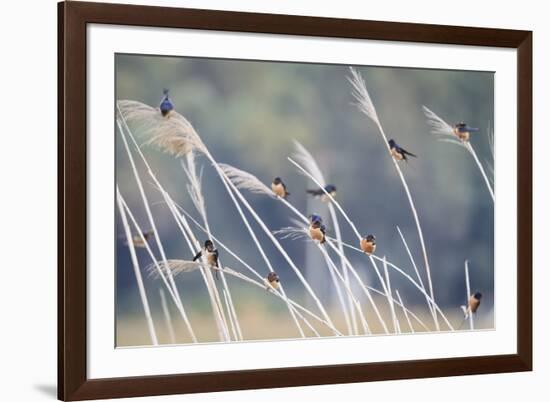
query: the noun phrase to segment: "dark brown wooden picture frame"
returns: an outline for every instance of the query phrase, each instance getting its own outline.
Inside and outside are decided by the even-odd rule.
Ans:
[[[76,400],[249,389],[461,375],[523,371],[532,370],[532,32],[525,31],[370,21],[172,8],[94,3],[71,2],[58,3],[58,284],[58,398],[64,400]],[[518,182],[517,203],[518,251],[517,282],[517,353],[508,355],[303,367],[120,378],[87,379],[86,303],[87,234],[86,77],[86,26],[90,23],[228,31],[382,40],[498,47],[517,49],[517,109],[518,123],[517,132]]]

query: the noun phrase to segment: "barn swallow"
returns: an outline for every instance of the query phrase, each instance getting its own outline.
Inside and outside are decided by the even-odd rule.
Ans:
[[[278,274],[275,272],[270,272],[267,277],[266,280],[269,285],[272,288],[276,290],[279,288],[280,280]],[[268,290],[270,289],[268,288],[267,288]]]
[[[369,255],[373,254],[375,252],[376,248],[376,238],[374,235],[370,234],[361,239],[360,242],[360,247],[362,251]]]
[[[132,238],[132,242],[135,248],[146,248],[146,241],[148,241],[154,233],[151,229],[150,231],[143,232],[142,235],[145,240],[145,242],[142,239],[142,237],[138,234],[134,235]],[[125,245],[128,245],[127,241]]]
[[[455,136],[456,136],[461,140],[465,142],[469,140],[471,132],[475,132],[480,130],[478,128],[470,127],[465,123],[464,122],[460,122],[456,124],[455,124],[453,128],[453,132]]]
[[[388,144],[390,148],[391,154],[395,160],[399,161],[403,160],[407,161],[407,155],[414,157],[416,157],[417,156],[413,154],[401,147],[392,139],[388,140]]]
[[[164,88],[163,92],[164,96],[161,102],[159,107],[162,115],[164,117],[168,116],[170,112],[174,109],[174,106],[169,96],[169,90]]]
[[[194,256],[193,261],[195,261],[204,256],[206,259],[206,263],[211,266],[217,268],[219,267],[218,262],[218,250],[214,248],[214,246],[211,240],[206,240],[203,249]],[[218,278],[218,272],[216,269],[216,278]]]
[[[272,190],[275,195],[284,199],[286,198],[291,194],[287,191],[286,186],[280,177],[275,177],[271,185]]]
[[[337,196],[336,195],[337,190],[335,185],[331,184],[327,184],[324,188],[325,192],[323,189],[307,189],[306,191],[307,193],[319,198],[324,202],[330,201],[329,200],[329,198],[326,193],[330,194],[333,197]]]
[[[464,317],[465,321],[468,317],[469,319],[470,314],[475,314],[480,306],[482,295],[480,292],[476,292],[476,293],[471,295],[468,300],[468,306],[461,306],[462,311],[463,309],[464,315]]]
[[[326,239],[326,227],[322,222],[322,218],[318,215],[313,214],[310,217],[309,234],[312,239],[319,242],[319,244],[325,243]]]

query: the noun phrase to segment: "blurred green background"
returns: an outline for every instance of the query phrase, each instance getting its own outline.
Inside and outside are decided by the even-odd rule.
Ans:
[[[140,101],[156,107],[161,100],[163,88],[169,88],[176,110],[191,122],[217,161],[231,164],[252,173],[268,185],[275,176],[282,176],[291,194],[289,201],[304,213],[318,212],[329,220],[325,205],[307,198],[305,189],[315,186],[298,172],[285,158],[293,153],[292,139],[300,141],[316,158],[328,182],[338,186],[338,200],[362,232],[377,235],[377,255],[384,256],[410,273],[414,272],[396,229],[400,225],[422,274],[424,268],[418,235],[405,193],[375,125],[353,105],[348,66],[130,55],[118,54],[116,58],[116,98]],[[416,204],[426,240],[436,301],[460,324],[460,305],[465,303],[464,260],[469,259],[472,289],[481,291],[484,296],[477,327],[493,328],[493,205],[482,178],[471,156],[462,148],[438,141],[430,133],[421,109],[424,104],[449,123],[464,121],[481,130],[470,139],[481,161],[492,161],[486,129],[493,126],[493,72],[480,72],[357,66],[364,78],[386,134],[419,157],[401,165]],[[204,166],[203,189],[213,233],[262,274],[267,270],[219,179],[205,157],[196,160]],[[116,345],[136,345],[149,343],[143,313],[122,226],[117,213],[116,310]],[[238,312],[248,324],[243,326],[244,338],[255,339],[296,336],[284,304],[258,290],[234,280],[229,280]],[[337,302],[326,268],[316,248],[304,240],[281,240],[325,304],[337,309]],[[199,273],[191,273],[177,279],[185,306],[197,327],[200,340],[210,341],[216,338],[207,295]],[[163,185],[176,201],[198,218],[186,191],[186,180],[178,160],[151,148],[143,147],[145,154]],[[140,167],[168,258],[191,259],[191,255],[158,192],[150,185],[144,170]],[[116,174],[121,191],[143,227],[149,227],[123,144],[116,133]],[[288,265],[259,229],[258,234],[290,296],[309,306],[313,305]],[[291,225],[289,211],[274,200],[257,195],[245,194],[271,230]],[[425,300],[417,290],[397,275],[391,274],[392,286],[398,288],[406,304],[419,315],[426,314]],[[145,278],[145,283],[152,306],[155,325],[162,329],[164,325],[159,300],[160,282]],[[347,250],[346,254],[368,283],[377,288],[381,287],[364,255]],[[344,220],[340,219],[344,240],[356,244],[355,237]],[[188,342],[182,323],[176,322],[179,342]],[[221,251],[224,264],[240,270],[238,263]],[[141,265],[150,264],[146,251],[138,250]],[[176,309],[170,306],[173,318],[177,321]]]

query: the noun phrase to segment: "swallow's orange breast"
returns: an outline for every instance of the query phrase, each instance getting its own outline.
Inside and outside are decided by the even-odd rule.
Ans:
[[[375,249],[376,249],[376,245],[371,242],[366,240],[367,239],[361,239],[360,243],[360,247],[362,251],[370,255],[370,254],[374,253]]]
[[[271,188],[274,194],[280,197],[284,197],[283,198],[286,196],[286,192],[285,189],[281,183],[277,184],[272,183],[271,186]]]
[[[321,242],[325,241],[324,240],[324,235],[320,228],[316,228],[310,227],[309,231],[310,237],[314,240]]]
[[[403,155],[400,153],[394,148],[391,149],[391,154],[397,161],[401,161],[403,159]]]
[[[480,305],[480,301],[473,297],[471,297],[469,301],[469,307],[471,312],[474,313],[476,312]]]

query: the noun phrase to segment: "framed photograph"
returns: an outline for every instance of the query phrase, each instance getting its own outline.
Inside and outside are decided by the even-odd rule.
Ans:
[[[59,378],[59,400],[77,400],[521,371],[532,370],[532,32],[525,31],[77,2],[59,2]]]

